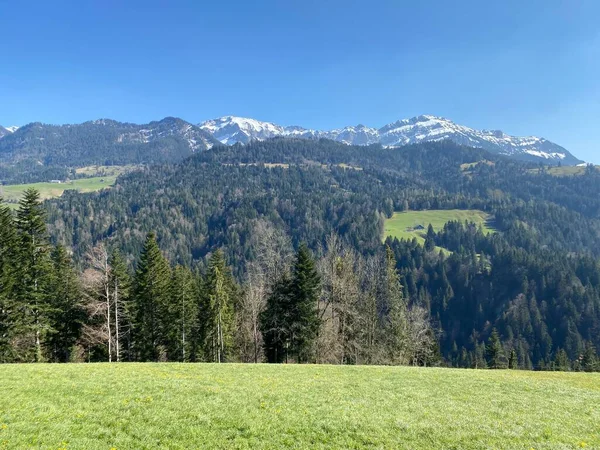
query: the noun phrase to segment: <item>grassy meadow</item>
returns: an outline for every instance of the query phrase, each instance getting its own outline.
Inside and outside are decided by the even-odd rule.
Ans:
[[[0,449],[162,449],[212,448],[219,449],[253,448],[342,449],[376,448],[403,449],[557,449],[600,448],[600,374],[432,369],[400,367],[301,366],[295,365],[121,364],[73,364],[69,365],[0,365]]]
[[[118,176],[136,169],[136,166],[131,165],[127,166],[99,166],[95,165],[76,169],[76,174],[87,177],[60,183],[43,182],[24,184],[0,186],[0,195],[11,207],[16,208],[17,204],[26,189],[33,188],[39,191],[41,199],[44,200],[59,197],[67,190],[76,190],[80,192],[94,192],[113,186]]]
[[[451,221],[472,222],[483,227],[484,232],[489,233],[494,231],[490,224],[490,216],[483,211],[475,210],[429,210],[427,211],[418,211],[398,212],[393,214],[392,218],[386,220],[384,226],[384,239],[389,236],[401,239],[411,239],[416,238],[420,243],[424,243],[429,224],[432,225],[435,231],[441,230],[445,224]],[[414,229],[420,225],[425,229]]]
[[[109,175],[109,176],[78,179],[67,182],[60,183],[55,183],[45,182],[15,185],[0,186],[0,194],[9,204],[15,207],[26,189],[33,188],[39,191],[41,199],[45,200],[47,199],[59,197],[67,190],[76,190],[80,192],[92,192],[107,188],[115,184],[117,175]]]

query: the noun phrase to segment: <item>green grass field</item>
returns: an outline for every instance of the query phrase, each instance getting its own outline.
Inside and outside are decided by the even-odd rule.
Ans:
[[[484,232],[489,233],[494,231],[490,224],[490,216],[484,212],[477,210],[430,210],[426,211],[411,211],[394,213],[392,217],[384,222],[384,239],[389,236],[401,239],[411,239],[416,238],[423,244],[429,223],[432,225],[435,231],[441,230],[446,223],[450,221],[459,221],[464,222],[467,220],[483,227]],[[414,229],[419,225],[425,229]]]
[[[557,166],[554,166],[546,168],[546,173],[556,176],[574,176],[581,175],[585,174],[586,170],[586,166],[563,166],[559,167]],[[529,172],[535,174],[544,173],[537,169],[530,169]],[[600,166],[596,166],[597,169],[600,169]]]
[[[25,189],[34,188],[38,190],[42,199],[47,199],[59,197],[63,194],[65,190],[76,190],[80,192],[92,192],[107,188],[113,185],[116,181],[117,175],[109,175],[109,176],[78,179],[58,184],[46,182],[15,185],[0,186],[0,195],[12,206],[16,207]]]
[[[241,448],[356,449],[360,448],[403,449],[555,449],[600,448],[600,374],[554,373],[379,367],[268,365],[141,364],[74,364],[70,365],[0,365],[0,449],[136,449]]]

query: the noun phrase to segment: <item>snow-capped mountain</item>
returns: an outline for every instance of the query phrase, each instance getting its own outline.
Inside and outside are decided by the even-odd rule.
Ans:
[[[129,124],[131,129],[125,129],[121,123],[108,120],[99,120],[92,122],[94,125],[115,123],[113,124],[122,129],[117,138],[117,142],[122,143],[150,143],[162,138],[173,136],[177,136],[182,138],[187,142],[190,149],[194,152],[198,150],[205,150],[211,148],[217,141],[213,138],[211,134],[181,119],[168,117],[160,121],[155,121],[143,126]]]
[[[285,127],[273,123],[232,116],[223,117],[204,122],[198,126],[224,144],[247,143],[253,140],[261,140],[276,137],[326,138],[351,145],[368,145],[378,143],[387,147],[394,147],[422,142],[449,139],[459,144],[486,149],[491,152],[526,160],[541,160],[551,163],[577,164],[581,162],[564,148],[543,138],[535,137],[517,137],[508,135],[500,131],[476,130],[453,122],[447,119],[430,115],[424,115],[408,119],[400,120],[377,129],[360,125],[327,131],[312,130],[296,126]]]
[[[15,126],[5,127],[0,126],[0,138],[1,138],[10,134],[14,133],[20,127]]]

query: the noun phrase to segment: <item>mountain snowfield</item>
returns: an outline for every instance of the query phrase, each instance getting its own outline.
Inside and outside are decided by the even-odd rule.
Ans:
[[[254,140],[261,140],[278,137],[325,138],[351,145],[361,145],[380,144],[386,147],[393,147],[429,141],[451,140],[459,144],[486,149],[491,152],[516,158],[533,161],[540,160],[550,163],[578,164],[582,162],[564,148],[543,138],[533,136],[525,137],[512,136],[496,130],[476,130],[467,126],[459,125],[445,118],[429,115],[422,115],[414,118],[400,120],[377,129],[361,125],[353,126],[327,131],[313,130],[295,126],[284,126],[242,117],[227,116],[200,123],[199,127],[206,131],[223,144],[230,145],[238,143],[244,144]]]
[[[17,126],[4,127],[0,126],[0,138],[13,133],[18,130],[19,127]]]

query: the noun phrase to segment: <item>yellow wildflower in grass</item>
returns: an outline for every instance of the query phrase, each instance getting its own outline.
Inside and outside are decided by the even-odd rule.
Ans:
[[[579,443],[579,447],[582,448],[583,448],[587,447],[587,443],[583,441]]]

